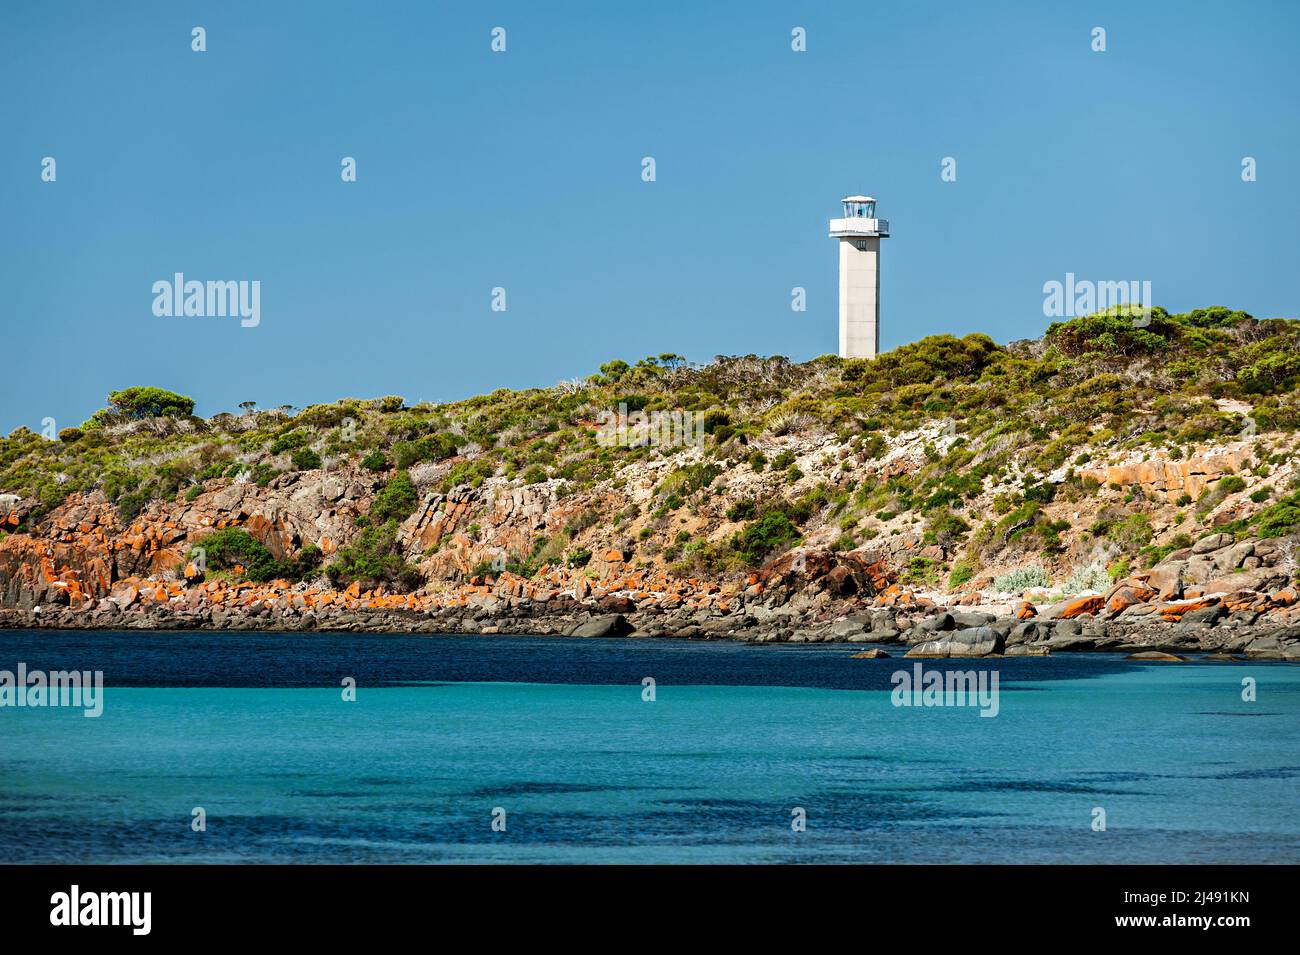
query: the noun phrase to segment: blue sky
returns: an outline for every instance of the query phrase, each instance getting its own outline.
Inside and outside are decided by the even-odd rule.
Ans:
[[[889,348],[931,333],[985,331],[1001,341],[1038,335],[1044,326],[1042,284],[1072,271],[1082,279],[1151,281],[1156,303],[1175,310],[1222,303],[1262,316],[1297,316],[1296,223],[1300,221],[1298,3],[796,3],[42,3],[14,0],[0,7],[0,280],[4,293],[0,427],[79,424],[115,388],[148,383],[191,394],[205,416],[253,399],[263,407],[396,393],[414,400],[448,400],[502,387],[542,386],[594,371],[602,361],[673,351],[702,362],[717,354],[774,353],[804,360],[837,348],[836,249],[825,228],[843,194],[869,191],[893,227],[882,258],[882,347]],[[237,319],[154,316],[152,284],[178,271],[193,279],[261,281],[261,325],[243,329]],[[356,157],[358,182],[341,182],[341,157]],[[1242,157],[1256,157],[1259,181],[1241,182]],[[191,51],[191,27],[206,28],[208,52]],[[807,312],[791,312],[792,287],[807,288]],[[957,159],[957,182],[940,180],[942,157]],[[506,53],[489,49],[494,26],[506,28]],[[57,159],[57,181],[40,181],[44,156]],[[807,52],[791,51],[793,27],[807,29]],[[642,157],[655,157],[657,181],[641,181]],[[507,311],[491,311],[491,289],[505,287]],[[1091,50],[1094,26],[1106,28],[1106,52]]]

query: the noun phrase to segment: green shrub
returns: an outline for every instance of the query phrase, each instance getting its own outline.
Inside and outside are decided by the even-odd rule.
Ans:
[[[1285,536],[1300,530],[1300,494],[1294,494],[1260,511],[1253,519],[1260,537],[1269,538]]]
[[[756,503],[752,500],[746,499],[742,499],[737,501],[728,508],[725,513],[728,520],[735,522],[747,520],[753,517],[757,509]]]
[[[361,461],[361,466],[369,470],[377,472],[386,470],[388,466],[387,456],[379,449],[373,449],[365,455]]]
[[[723,473],[723,468],[714,462],[697,462],[679,468],[670,473],[659,486],[659,493],[665,495],[679,494],[686,495],[706,489],[711,485],[717,476]]]
[[[1227,475],[1212,484],[1203,492],[1198,501],[1197,513],[1202,518],[1217,506],[1230,495],[1242,491],[1246,486],[1245,481],[1237,475]]]
[[[418,569],[408,563],[402,553],[398,537],[398,522],[391,519],[383,523],[366,527],[350,545],[340,548],[335,560],[327,569],[327,574],[336,587],[356,582],[367,588],[382,585],[400,590],[412,590],[423,582]]]
[[[1175,333],[1173,325],[1161,309],[1153,309],[1150,323],[1144,327],[1138,327],[1135,314],[1125,314],[1114,311],[1096,313],[1050,324],[1045,337],[1052,346],[1071,358],[1082,358],[1092,354],[1134,356],[1153,353],[1167,349]]]
[[[483,559],[471,567],[469,574],[471,578],[476,577],[483,578],[494,577],[504,570],[504,561],[499,562],[494,560]]]
[[[970,526],[961,518],[949,511],[945,510],[935,514],[927,521],[926,528],[922,536],[923,542],[927,544],[940,544],[946,546],[962,540],[970,530]]]
[[[270,453],[277,455],[303,447],[309,440],[308,434],[301,430],[291,430],[276,437],[272,442],[269,449]]]
[[[341,403],[327,404],[319,404],[310,406],[298,414],[295,419],[295,423],[304,426],[322,429],[335,427],[343,423],[344,419],[351,414],[355,414],[357,410],[350,406],[346,407]]]
[[[1149,544],[1154,535],[1149,515],[1144,513],[1129,514],[1111,525],[1105,536],[1131,552],[1135,552]]]
[[[485,479],[493,475],[496,467],[485,457],[472,462],[462,461],[453,466],[441,485],[443,493],[459,485],[466,484],[476,488],[482,485]]]
[[[646,396],[638,394],[630,394],[614,399],[611,405],[611,411],[620,412],[625,409],[628,414],[644,410],[651,400]]]
[[[1219,480],[1218,486],[1224,496],[1239,492],[1245,489],[1246,483],[1243,478],[1237,475],[1228,475]]]
[[[1237,379],[1247,393],[1258,394],[1278,393],[1290,390],[1300,383],[1300,353],[1293,348],[1270,338],[1244,349],[1242,358],[1247,364],[1237,372]]]
[[[370,520],[376,524],[382,524],[388,521],[402,522],[413,513],[418,503],[418,495],[407,471],[399,470],[377,494],[369,512]]]
[[[288,572],[287,579],[294,580],[302,580],[314,574],[318,571],[323,560],[323,555],[318,546],[314,544],[308,544],[300,549],[298,553],[284,569]]]
[[[902,580],[907,583],[925,586],[936,586],[938,581],[939,565],[932,559],[915,555],[909,561],[907,566],[900,575]]]
[[[599,384],[605,385],[617,382],[632,369],[625,360],[615,359],[599,365],[600,375],[594,376]]]
[[[260,487],[266,487],[280,472],[267,462],[261,462],[254,466],[250,473],[251,479]]]
[[[238,565],[244,566],[244,578],[256,582],[265,582],[276,579],[300,580],[314,573],[320,565],[321,555],[316,545],[308,545],[302,548],[296,557],[282,562],[275,559],[264,545],[242,528],[226,528],[214,532],[199,540],[196,545],[204,549],[207,568],[232,571]]]
[[[140,490],[123,494],[117,499],[117,506],[121,517],[124,522],[130,522],[138,515],[152,498],[148,490]]]
[[[461,443],[457,437],[449,434],[433,434],[411,441],[397,442],[393,447],[394,458],[398,469],[406,469],[417,463],[424,461],[438,461],[455,456]]]
[[[887,451],[887,442],[880,434],[871,434],[862,438],[858,451],[865,460],[877,460]]]
[[[589,508],[574,516],[565,526],[564,531],[570,538],[574,538],[591,527],[595,526],[600,521],[600,512],[594,508]]]
[[[300,470],[313,470],[321,468],[322,461],[318,453],[308,448],[302,448],[294,453],[292,457],[292,462],[295,469]]]
[[[744,561],[751,566],[760,564],[771,552],[787,550],[801,539],[799,531],[783,512],[773,511],[766,514],[746,526],[739,536],[737,550]]]
[[[703,419],[703,429],[706,434],[715,434],[722,428],[732,423],[731,415],[725,409],[711,409],[705,413]]]

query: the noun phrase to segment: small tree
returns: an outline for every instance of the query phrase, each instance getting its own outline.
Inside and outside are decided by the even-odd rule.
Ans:
[[[131,419],[140,419],[156,417],[186,417],[192,415],[195,403],[193,399],[164,389],[153,387],[133,387],[109,393],[108,399],[114,411]]]

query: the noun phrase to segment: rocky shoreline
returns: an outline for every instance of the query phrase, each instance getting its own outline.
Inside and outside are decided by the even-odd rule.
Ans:
[[[1067,594],[1046,587],[999,593],[990,577],[977,578],[963,591],[929,590],[908,576],[899,555],[885,547],[837,548],[808,543],[788,550],[751,572],[709,578],[685,576],[639,558],[633,542],[592,528],[590,559],[579,566],[557,559],[522,574],[485,570],[488,550],[457,529],[476,514],[469,489],[430,498],[399,531],[415,550],[426,538],[453,541],[422,560],[422,584],[410,590],[335,584],[323,573],[310,580],[250,581],[242,566],[214,572],[195,559],[196,548],[214,531],[239,527],[281,560],[310,544],[328,555],[355,530],[352,504],[320,510],[327,498],[368,503],[374,488],[328,475],[262,492],[253,485],[222,483],[190,500],[155,505],[127,523],[102,496],[72,497],[29,533],[21,507],[0,516],[0,526],[14,529],[0,540],[0,629],[173,630],[621,636],[733,640],[754,643],[833,643],[893,645],[908,656],[943,657],[1033,656],[1087,651],[1237,654],[1260,660],[1300,661],[1300,614],[1289,544],[1215,531],[1167,555],[1153,568],[1114,579],[1105,590]],[[548,499],[500,494],[491,515],[497,536],[541,530],[570,513]]]
[[[723,639],[751,643],[834,643],[897,646],[897,653],[910,657],[939,658],[1041,657],[1064,652],[1100,652],[1235,655],[1247,660],[1300,661],[1300,624],[1248,623],[1245,617],[1167,623],[1163,620],[1102,620],[1090,616],[1060,617],[1007,615],[960,609],[864,609],[826,619],[810,614],[779,614],[763,621],[744,606],[726,614],[696,610],[667,612],[621,611],[618,599],[591,606],[576,605],[561,613],[523,601],[497,609],[453,607],[427,610],[334,607],[306,611],[291,598],[234,613],[161,604],[79,610],[64,606],[0,610],[0,629],[136,630],[195,630],[241,632],[338,632],[418,634],[518,634],[586,638],[619,637],[701,640]]]

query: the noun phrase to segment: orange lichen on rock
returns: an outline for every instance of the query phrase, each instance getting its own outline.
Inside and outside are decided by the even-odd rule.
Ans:
[[[1078,598],[1066,604],[1058,615],[1059,619],[1072,619],[1086,614],[1091,615],[1100,611],[1105,605],[1104,597],[1100,595],[1090,595]]]

